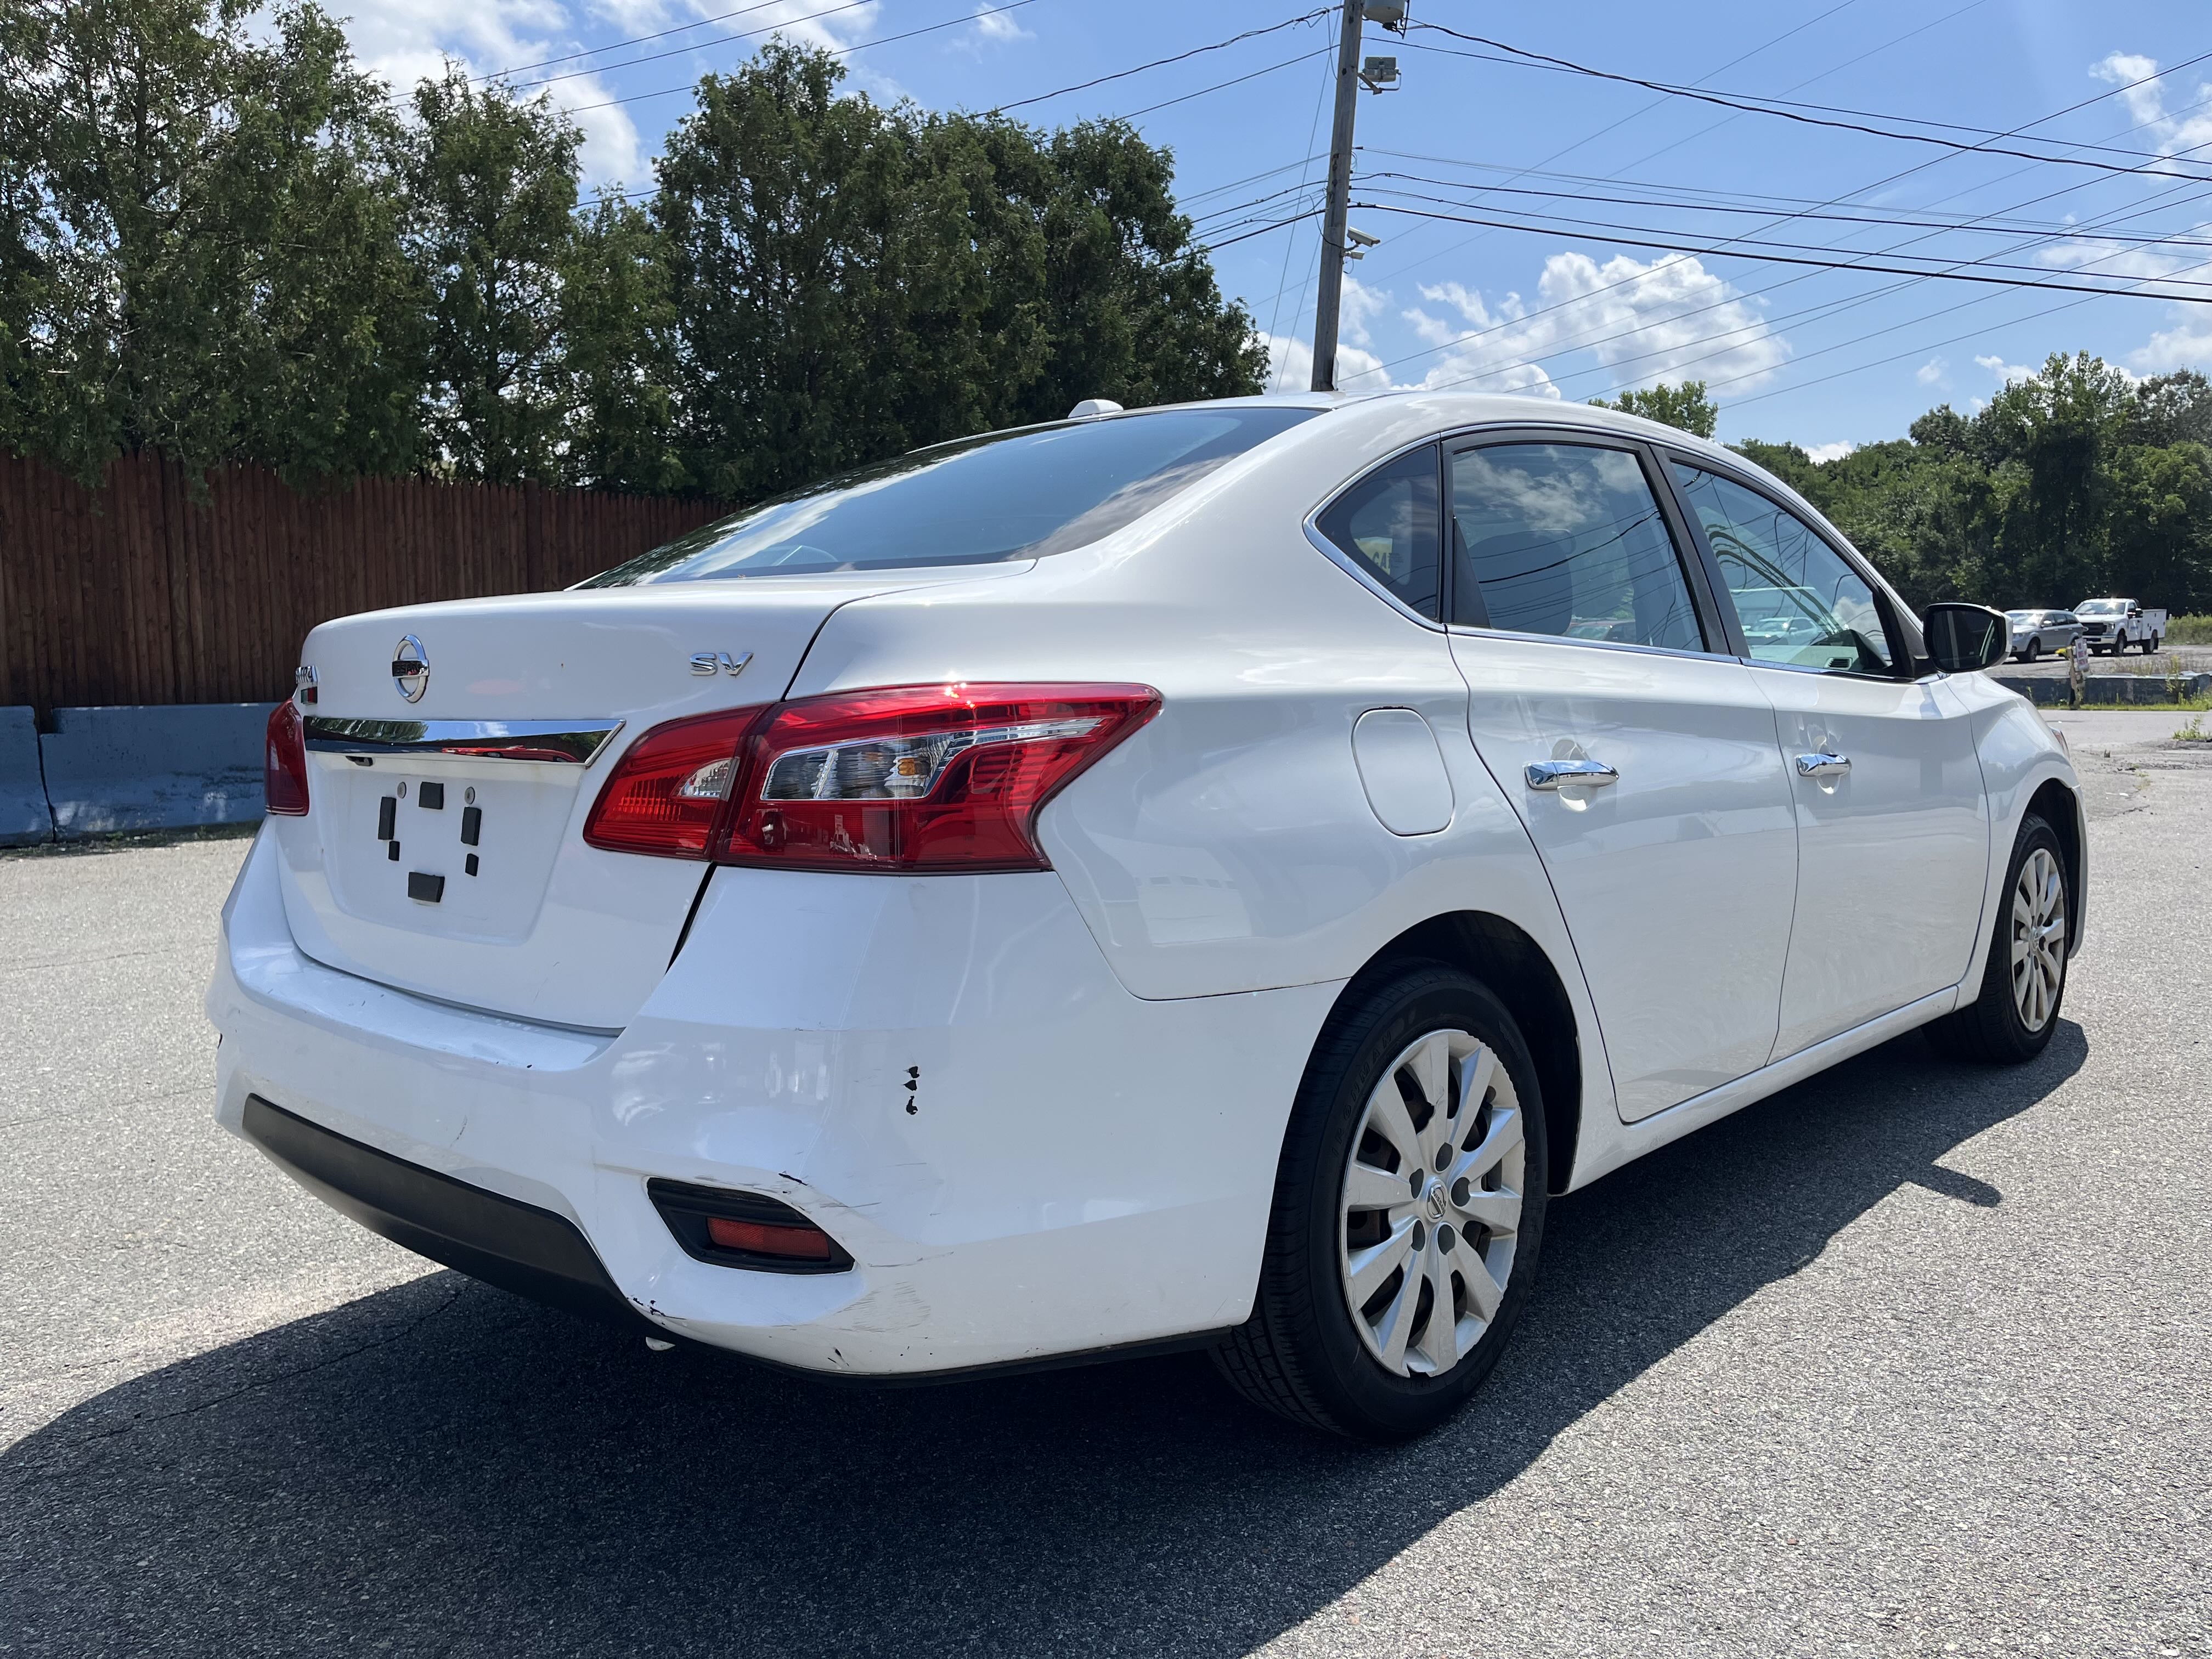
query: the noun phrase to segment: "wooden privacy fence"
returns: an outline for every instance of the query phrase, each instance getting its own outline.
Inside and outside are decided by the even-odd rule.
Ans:
[[[422,478],[374,478],[323,493],[294,490],[260,469],[226,468],[209,476],[205,496],[195,502],[182,468],[149,454],[115,461],[100,488],[88,489],[44,465],[0,453],[0,707],[33,705],[42,718],[56,706],[273,701],[289,693],[303,636],[319,622],[351,612],[421,602],[560,588],[618,563],[727,511],[711,503],[568,490],[449,483]]]

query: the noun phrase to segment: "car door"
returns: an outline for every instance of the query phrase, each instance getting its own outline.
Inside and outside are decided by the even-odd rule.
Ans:
[[[1775,1054],[1779,1059],[1961,981],[1969,968],[1990,857],[1988,814],[1969,709],[1935,674],[1913,678],[1913,648],[1903,620],[1849,556],[1773,496],[1706,461],[1676,455],[1668,465],[1717,587],[1729,605],[1749,675],[1776,711],[1799,831],[1796,897]],[[1778,633],[1765,619],[1788,617],[1810,624],[1793,633]]]
[[[1521,817],[1550,876],[1593,998],[1623,1117],[1633,1121],[1732,1080],[1765,1064],[1773,1046],[1796,880],[1796,834],[1772,709],[1729,649],[1650,452],[1632,441],[1539,431],[1473,437],[1446,445],[1452,653],[1469,685],[1468,727],[1477,750]]]

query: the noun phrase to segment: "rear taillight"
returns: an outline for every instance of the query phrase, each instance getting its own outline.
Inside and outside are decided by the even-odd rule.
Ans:
[[[593,846],[752,866],[904,873],[1032,870],[1049,867],[1034,834],[1036,815],[1052,795],[1158,710],[1159,694],[1145,685],[955,684],[837,694],[655,728],[635,744],[609,780],[586,824],[586,839]]]
[[[268,720],[264,744],[264,791],[266,811],[272,815],[302,816],[309,811],[309,787],[301,718],[296,707],[289,699],[277,705]]]
[[[757,707],[672,722],[652,729],[629,749],[601,791],[584,826],[584,840],[592,846],[609,850],[704,859],[726,805],[743,739],[765,711]]]

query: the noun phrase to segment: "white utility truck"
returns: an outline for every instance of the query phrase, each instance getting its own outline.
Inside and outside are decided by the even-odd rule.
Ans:
[[[2130,646],[2139,647],[2146,655],[2158,649],[2166,631],[2167,614],[2164,610],[2147,610],[2133,599],[2105,598],[2083,600],[2072,608],[2081,624],[2080,642],[2093,654],[2118,654]]]

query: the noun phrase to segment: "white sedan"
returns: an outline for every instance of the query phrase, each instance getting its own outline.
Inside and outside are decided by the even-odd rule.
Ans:
[[[2001,613],[1939,605],[1923,625],[1805,502],[1732,452],[1615,412],[1502,398],[1261,398],[1091,416],[937,446],[750,509],[567,592],[380,611],[318,627],[268,736],[269,817],[230,898],[208,1011],[222,1033],[218,1115],[329,1202],[387,1237],[481,1278],[627,1324],[809,1371],[905,1378],[1203,1345],[1251,1398],[1302,1423],[1375,1439],[1419,1434],[1463,1402],[1495,1361],[1535,1277],[1547,1200],[1873,1044],[1927,1025],[1953,1053],[2024,1062],[2050,1041],[2082,924],[2086,848],[2077,781],[2063,748],[2026,702],[1976,673],[2009,644]]]

